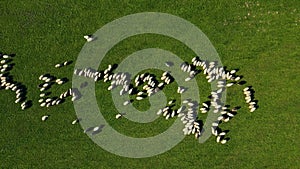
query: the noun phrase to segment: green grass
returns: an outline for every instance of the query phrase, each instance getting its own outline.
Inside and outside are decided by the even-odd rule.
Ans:
[[[300,2],[296,0],[286,1],[222,1],[201,2],[195,1],[170,1],[166,2],[150,1],[87,1],[81,2],[64,0],[60,1],[49,0],[43,1],[0,1],[0,52],[16,53],[14,60],[15,66],[11,73],[15,80],[25,84],[28,89],[28,98],[33,100],[34,106],[21,112],[19,105],[14,103],[15,94],[4,90],[0,90],[0,126],[1,130],[0,139],[0,168],[159,168],[299,168],[300,145],[299,140],[299,123],[300,115],[299,104],[300,94],[299,85],[300,41],[299,37],[300,31]],[[75,61],[85,42],[82,36],[94,32],[109,22],[126,15],[145,11],[169,13],[184,18],[199,27],[208,37],[218,52],[223,64],[229,68],[240,68],[239,74],[243,75],[248,84],[253,85],[256,92],[255,96],[259,101],[260,108],[253,113],[249,113],[246,108],[241,109],[238,115],[222,128],[231,130],[228,134],[232,140],[225,145],[216,144],[213,136],[203,144],[199,144],[192,136],[187,137],[170,151],[153,157],[141,159],[132,159],[118,156],[105,151],[90,140],[82,131],[80,125],[70,125],[76,116],[71,100],[59,106],[47,108],[40,108],[38,104],[39,93],[37,87],[39,74],[50,73],[58,77],[67,77],[71,80],[73,65],[59,69],[53,69],[55,63],[67,60]],[[193,52],[181,43],[171,38],[149,34],[131,37],[116,45],[107,55],[99,67],[104,68],[115,57],[118,63],[124,58],[135,51],[147,48],[157,47],[171,51],[185,60],[191,60]],[[111,94],[104,88],[96,91],[100,108],[106,109],[112,114],[104,114],[110,124],[118,131],[127,135],[138,137],[142,137],[154,135],[163,131],[172,124],[172,120],[166,121],[161,118],[149,124],[140,124],[131,122],[125,119],[118,121],[114,119],[116,109],[107,107],[112,101],[101,97],[101,95],[109,96]],[[241,91],[242,87],[235,86],[227,91],[228,104],[246,106]],[[200,88],[201,100],[205,100],[209,87],[202,76],[198,78]],[[72,86],[70,82],[60,87],[55,86],[51,89],[53,96],[57,95]],[[41,115],[50,114],[50,119],[46,122],[41,122]],[[135,133],[128,127],[141,127],[141,133]],[[136,105],[139,109],[143,109],[147,102]],[[170,89],[167,94],[171,96]]]

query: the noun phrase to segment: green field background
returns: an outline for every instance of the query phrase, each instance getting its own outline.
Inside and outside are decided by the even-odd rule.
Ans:
[[[270,168],[281,169],[300,168],[300,136],[299,132],[300,104],[300,92],[299,88],[300,80],[300,1],[296,0],[284,1],[237,1],[233,0],[223,1],[200,1],[196,0],[168,1],[154,1],[150,0],[130,1],[100,1],[86,0],[82,1],[54,0],[0,0],[0,52],[17,54],[13,60],[15,65],[11,73],[15,81],[25,84],[28,89],[28,98],[32,100],[34,104],[31,108],[21,111],[19,104],[14,103],[15,95],[12,91],[0,90],[0,168],[149,168],[202,168],[206,169],[215,168]],[[40,82],[38,78],[41,74],[50,73],[58,77],[72,78],[74,64],[60,69],[55,69],[54,64],[68,60],[75,61],[81,49],[86,42],[82,36],[94,32],[106,24],[120,17],[141,12],[162,12],[178,16],[191,22],[205,33],[218,52],[223,64],[230,69],[239,68],[238,74],[243,75],[248,84],[253,86],[256,92],[255,96],[259,103],[259,109],[252,114],[248,111],[244,102],[241,86],[229,88],[227,92],[227,103],[234,105],[239,105],[243,107],[235,118],[227,124],[222,124],[222,128],[230,130],[228,134],[231,139],[226,145],[217,144],[213,136],[201,145],[193,137],[189,136],[168,152],[152,157],[140,159],[134,159],[117,156],[102,149],[85,135],[80,125],[70,125],[76,116],[72,102],[68,100],[62,105],[46,108],[41,108],[38,103],[39,93],[37,86]],[[149,34],[132,37],[117,44],[108,54],[101,64],[99,69],[103,69],[109,64],[121,62],[123,58],[137,50],[156,47],[171,51],[183,59],[188,61],[193,57],[193,53],[185,46],[174,39]],[[110,94],[106,89],[108,84],[102,84],[103,88],[98,87],[96,91],[99,107],[109,113],[104,115],[112,126],[122,133],[138,137],[157,134],[172,124],[172,120],[168,121],[161,119],[141,127],[140,131],[135,134],[132,128],[137,125],[123,119],[117,120],[113,117],[117,113],[114,107],[108,107],[111,103]],[[209,92],[209,87],[204,77],[197,79],[202,86],[200,91],[201,99],[205,99]],[[69,81],[67,84],[51,88],[53,96],[58,95],[72,86]],[[47,113],[51,116],[47,122],[41,122],[41,117]],[[147,105],[146,101],[134,106],[141,109]],[[167,94],[171,95],[172,90],[166,90]]]

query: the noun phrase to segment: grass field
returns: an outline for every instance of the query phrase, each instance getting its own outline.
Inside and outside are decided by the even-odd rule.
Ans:
[[[0,52],[17,54],[13,61],[15,65],[11,73],[15,80],[26,85],[28,89],[28,98],[34,102],[32,107],[23,111],[14,103],[15,93],[0,89],[0,102],[1,106],[0,115],[0,168],[162,168],[300,168],[300,147],[299,136],[300,108],[299,104],[300,96],[299,84],[300,60],[300,1],[295,0],[287,1],[236,1],[232,0],[219,2],[215,1],[208,2],[203,1],[95,1],[88,0],[83,2],[62,0],[28,1],[5,0],[0,2]],[[252,114],[246,108],[241,91],[242,87],[229,88],[227,92],[227,100],[228,104],[243,106],[238,115],[221,128],[231,130],[228,134],[231,139],[226,145],[217,144],[212,136],[204,144],[200,144],[191,136],[187,137],[170,151],[150,158],[134,159],[117,156],[102,149],[84,134],[80,125],[70,125],[76,117],[73,105],[70,100],[61,105],[42,109],[37,102],[39,98],[39,92],[37,85],[41,82],[37,79],[41,74],[50,73],[58,77],[72,78],[74,64],[60,69],[55,69],[54,65],[59,62],[67,60],[75,61],[85,42],[83,35],[93,33],[106,24],[120,17],[140,12],[162,12],[176,15],[193,23],[205,33],[218,52],[223,64],[231,69],[240,68],[239,74],[243,75],[248,84],[253,86],[256,92],[255,96],[259,101],[260,108]],[[131,37],[119,43],[108,53],[100,66],[101,70],[114,59],[119,62],[128,55],[138,50],[157,47],[171,51],[179,56],[184,60],[191,60],[193,53],[188,48],[174,39],[150,34]],[[112,114],[103,114],[110,124],[119,132],[136,137],[145,137],[157,134],[163,131],[172,124],[172,120],[168,121],[161,119],[145,125],[132,123],[123,118],[118,121],[114,118],[116,113],[114,108],[108,106],[113,102],[103,96],[109,97],[110,93],[106,89],[109,85],[100,83],[96,89],[99,107]],[[73,85],[69,82],[61,87],[55,86],[51,90],[56,96]],[[201,100],[207,96],[209,87],[207,83],[202,83],[201,93]],[[42,122],[40,117],[46,114],[52,115],[47,122]],[[140,133],[134,133],[129,127],[141,127]],[[147,102],[135,106],[139,109],[145,108]],[[99,89],[103,84],[106,88]],[[205,82],[204,78],[197,80]],[[168,89],[167,95],[172,95]]]

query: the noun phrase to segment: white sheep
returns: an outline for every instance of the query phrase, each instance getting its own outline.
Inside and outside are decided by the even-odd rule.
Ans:
[[[44,115],[43,117],[42,115],[42,121],[46,121],[47,120],[49,116],[48,115]]]
[[[88,43],[89,42],[90,42],[94,40],[96,38],[92,36],[94,35],[85,35],[84,37]]]

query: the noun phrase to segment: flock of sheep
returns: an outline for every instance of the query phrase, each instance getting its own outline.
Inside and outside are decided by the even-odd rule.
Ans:
[[[10,75],[10,70],[12,70],[14,65],[12,62],[13,58],[15,55],[13,54],[9,55],[0,53],[0,72],[1,70],[0,76],[1,80],[0,85],[0,89],[10,90],[16,93],[16,98],[15,103],[21,103],[21,109],[23,110],[31,106],[31,104],[32,104],[30,100],[27,100],[26,93],[27,95],[27,88],[22,83],[18,82],[13,79],[13,76]]]
[[[221,101],[222,93],[225,89],[235,85],[242,85],[247,82],[241,81],[242,77],[236,74],[238,70],[227,70],[223,67],[217,65],[218,62],[202,60],[198,57],[194,57],[191,61],[191,63],[185,62],[180,65],[178,65],[182,71],[187,73],[186,82],[192,79],[202,72],[209,83],[216,81],[218,89],[210,93],[209,100],[201,104],[196,101],[188,99],[183,101],[178,109],[174,109],[176,100],[169,100],[167,105],[161,108],[157,111],[157,115],[161,115],[166,119],[179,117],[184,125],[183,134],[188,135],[193,134],[195,138],[199,138],[203,131],[203,124],[199,117],[200,113],[206,113],[210,111],[214,113],[218,113],[219,117],[211,124],[211,133],[215,136],[218,143],[224,144],[230,139],[225,137],[227,133],[218,126],[223,122],[227,122],[235,116],[240,107],[236,107],[232,108]],[[130,74],[121,72],[113,73],[117,65],[109,65],[106,69],[98,71],[91,68],[75,69],[74,72],[75,75],[93,79],[96,82],[102,80],[111,84],[107,90],[112,90],[121,85],[120,95],[128,94],[134,97],[135,99],[128,100],[123,103],[124,107],[134,101],[139,101],[151,96],[160,91],[175,80],[171,72],[167,71],[162,73],[159,79],[155,74],[147,73],[137,74],[133,82]],[[75,101],[82,96],[77,88],[71,88],[64,92],[58,97],[48,97],[47,90],[51,88],[53,84],[61,85],[69,80],[66,78],[57,78],[49,74],[45,74],[38,77],[42,84],[38,85],[40,92],[40,97],[39,102],[41,107],[48,107],[58,105],[64,102],[67,97],[72,97],[71,101]],[[16,93],[16,103],[22,102],[20,107],[23,109],[30,107],[30,101],[26,101],[26,87],[20,83],[13,80],[9,73],[14,64],[9,64],[14,55],[8,55],[0,54],[0,70],[1,84],[0,89],[11,90]],[[254,99],[254,92],[253,87],[249,86],[243,89],[245,96],[245,100],[249,107],[250,112],[257,110],[257,100]],[[177,89],[177,93],[181,94],[188,89],[180,85]],[[66,66],[72,62],[67,61],[55,65],[56,68]],[[94,36],[88,35],[83,37],[89,42],[94,40]],[[175,66],[171,61],[164,64],[168,67]],[[117,113],[116,118],[118,119],[126,114]],[[88,129],[97,132],[100,128],[95,127]],[[43,121],[48,119],[49,115],[42,116]],[[80,119],[75,119],[72,124],[78,123]]]
[[[203,61],[198,57],[194,57],[192,60],[192,65],[186,62],[180,65],[181,70],[188,73],[188,77],[184,81],[188,81],[192,79],[202,71],[206,75],[206,79],[210,82],[217,81],[217,90],[211,92],[210,99],[209,101],[203,102],[201,108],[199,109],[199,103],[188,99],[183,101],[180,108],[176,109],[173,108],[176,100],[169,100],[166,106],[158,110],[157,115],[162,115],[166,119],[172,118],[178,116],[185,125],[183,132],[186,135],[194,134],[196,139],[201,136],[203,122],[199,118],[198,113],[208,113],[211,109],[213,113],[219,113],[220,115],[212,125],[212,134],[216,136],[216,141],[225,144],[230,138],[225,138],[226,132],[221,130],[219,126],[222,122],[227,122],[237,114],[239,107],[230,108],[229,106],[221,102],[221,97],[224,90],[236,84],[239,85],[243,85],[246,81],[240,81],[243,77],[236,74],[237,70],[225,70],[225,68],[217,66],[216,62]],[[101,80],[102,80],[111,84],[106,90],[112,90],[121,85],[120,95],[128,94],[134,97],[135,99],[128,100],[123,103],[124,107],[134,101],[139,101],[151,96],[160,91],[167,85],[171,83],[175,80],[171,74],[171,72],[166,71],[161,74],[160,78],[157,78],[155,74],[147,73],[138,74],[135,78],[131,78],[131,74],[122,72],[113,73],[113,69],[116,66],[109,65],[105,70],[99,71],[90,68],[78,69],[73,70],[75,75],[93,79],[95,82]],[[249,86],[244,89],[246,102],[249,103],[250,112],[253,112],[257,107],[257,102],[254,98],[254,90]],[[189,89],[180,85],[177,89],[177,93],[182,93]],[[117,119],[125,115],[118,113],[116,116]],[[170,67],[171,65],[169,61],[166,66]],[[131,83],[131,79],[135,80]]]
[[[181,118],[181,120],[185,125],[182,132],[186,135],[194,134],[196,139],[201,136],[202,128],[202,123],[197,113],[206,113],[212,110],[212,113],[219,113],[220,115],[212,125],[212,134],[215,136],[218,143],[225,144],[230,138],[225,138],[226,132],[221,130],[219,126],[222,122],[227,122],[234,117],[237,113],[239,106],[231,108],[227,105],[221,102],[221,97],[224,90],[236,84],[239,85],[243,85],[246,81],[241,81],[242,77],[236,74],[237,70],[226,70],[222,67],[218,67],[216,62],[211,62],[202,60],[198,57],[194,57],[191,64],[185,62],[180,65],[181,70],[188,73],[188,75],[184,81],[188,81],[192,79],[202,71],[206,76],[207,81],[210,83],[217,80],[217,90],[211,92],[210,99],[209,101],[202,103],[201,109],[198,109],[199,103],[188,99],[183,101],[182,106],[177,109],[173,109],[175,100],[170,100],[166,106],[158,110],[157,115],[163,115],[167,119],[177,116]],[[109,91],[121,85],[120,96],[127,93],[130,95],[134,95],[137,101],[149,97],[159,91],[163,90],[164,87],[174,81],[171,72],[166,71],[161,75],[160,79],[156,79],[155,75],[147,73],[140,74],[135,77],[134,84],[130,84],[130,75],[123,73],[112,74],[111,72],[103,74],[105,78],[104,81],[109,81],[112,83],[108,88]],[[254,90],[249,86],[243,90],[246,96],[246,101],[249,105],[250,112],[256,111],[257,106],[257,102],[254,98]],[[182,86],[177,87],[177,93],[184,93],[187,89]],[[128,104],[135,100],[129,100],[124,102],[124,106]],[[117,114],[115,118],[119,118],[123,116],[122,114]],[[166,62],[166,66],[170,67],[170,62]],[[141,90],[139,90],[138,86],[141,86]]]

